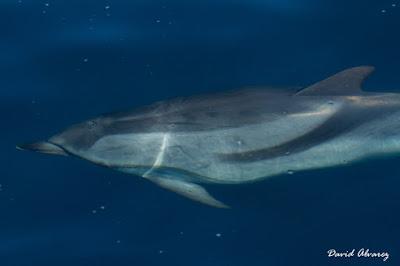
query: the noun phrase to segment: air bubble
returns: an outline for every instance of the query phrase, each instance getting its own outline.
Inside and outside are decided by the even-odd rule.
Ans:
[[[292,175],[294,174],[294,171],[293,170],[289,170],[288,169],[287,174]]]

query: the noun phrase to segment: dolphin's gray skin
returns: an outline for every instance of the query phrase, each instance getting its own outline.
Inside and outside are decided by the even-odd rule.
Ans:
[[[246,89],[228,93],[159,102],[144,108],[131,111],[106,115],[75,125],[43,142],[18,146],[19,148],[54,154],[73,155],[110,168],[141,176],[165,188],[197,201],[216,207],[228,207],[213,197],[199,184],[204,183],[235,184],[262,180],[267,177],[289,172],[342,165],[368,156],[400,152],[400,94],[361,92],[361,83],[373,71],[373,67],[363,66],[343,71],[327,79],[301,90]]]

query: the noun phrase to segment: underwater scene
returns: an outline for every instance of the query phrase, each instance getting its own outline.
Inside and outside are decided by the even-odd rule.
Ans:
[[[0,135],[0,266],[159,266],[241,266],[400,265],[400,1],[286,0],[211,1],[155,0],[0,0],[0,108],[3,120]]]

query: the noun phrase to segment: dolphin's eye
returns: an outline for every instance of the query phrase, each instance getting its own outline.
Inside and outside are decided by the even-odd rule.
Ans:
[[[97,126],[97,122],[93,120],[89,120],[91,121],[88,121],[87,125],[88,127],[88,129],[92,130],[93,129]]]

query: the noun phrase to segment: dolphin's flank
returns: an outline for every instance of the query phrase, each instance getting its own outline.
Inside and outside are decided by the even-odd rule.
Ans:
[[[371,156],[396,153],[400,152],[400,94],[367,92],[361,90],[361,84],[374,68],[369,66],[362,66],[345,70],[320,82],[300,90],[296,88],[288,89],[261,88],[245,89],[212,95],[176,99],[157,103],[135,110],[104,115],[75,125],[45,141],[16,146],[20,149],[60,155],[73,155],[91,162],[145,178],[162,187],[168,189],[188,198],[214,207],[227,208],[228,206],[211,196],[201,184],[206,183],[233,184],[258,181],[268,177],[288,172],[336,166]]]

